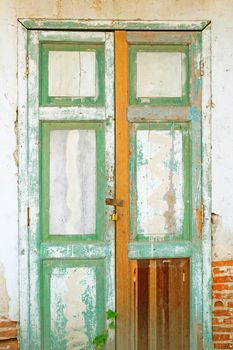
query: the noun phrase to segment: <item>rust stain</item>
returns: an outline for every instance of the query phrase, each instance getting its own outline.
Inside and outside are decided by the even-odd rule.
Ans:
[[[62,0],[56,0],[56,7],[57,17],[61,17],[62,10],[61,9],[61,4]]]
[[[14,122],[14,130],[16,138],[16,147],[13,153],[13,157],[16,165],[18,168],[19,163],[18,156],[18,107],[16,110],[16,118]]]
[[[171,232],[175,232],[176,230],[176,224],[175,211],[176,197],[173,186],[171,176],[169,176],[170,188],[167,192],[164,197],[164,199],[167,203],[168,207],[168,209],[164,214],[165,219],[168,227]]]
[[[198,233],[198,237],[201,238],[202,236],[202,232],[203,216],[203,205],[202,203],[200,207],[196,209],[196,215],[197,223]]]
[[[101,10],[102,6],[102,0],[94,0],[92,6],[90,7],[96,10]]]

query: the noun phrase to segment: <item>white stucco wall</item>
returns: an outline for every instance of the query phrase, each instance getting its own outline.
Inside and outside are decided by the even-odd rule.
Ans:
[[[232,20],[233,6],[233,0],[108,0],[43,0],[39,1],[23,0],[0,0],[0,171],[0,295],[5,295],[4,302],[0,302],[0,316],[4,315],[14,319],[18,319],[18,264],[18,252],[17,205],[17,168],[15,158],[13,154],[16,148],[16,139],[14,129],[14,121],[16,117],[17,93],[17,18],[21,17],[46,18],[74,18],[109,19],[192,20],[208,19],[212,21],[212,71],[213,109],[212,116],[213,186],[212,211],[217,214],[215,218],[213,255],[214,259],[228,259],[233,258],[233,217],[232,213],[233,201],[233,64],[233,24]]]

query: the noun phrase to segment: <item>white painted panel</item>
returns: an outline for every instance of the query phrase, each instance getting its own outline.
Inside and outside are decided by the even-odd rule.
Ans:
[[[49,77],[48,81],[49,87],[49,96],[80,97],[96,97],[96,73],[95,52],[76,51],[49,51]]]
[[[54,339],[51,343],[54,345],[53,349],[80,349],[89,342],[87,334],[93,338],[95,334],[96,320],[96,273],[94,268],[88,267],[78,267],[62,268],[56,267],[52,271],[50,286],[50,310],[51,316],[50,323],[51,329]],[[87,320],[89,328],[87,331]]]
[[[52,130],[50,136],[50,234],[95,234],[96,210],[96,139],[95,130],[79,130]]]
[[[137,86],[136,93],[137,97],[182,97],[182,88],[185,81],[185,67],[184,60],[185,56],[183,53],[175,52],[137,52]]]
[[[150,235],[159,235],[161,236],[169,234],[181,233],[184,209],[183,204],[183,184],[182,151],[182,135],[180,131],[171,130],[141,130],[137,132],[137,204],[138,226],[139,234]]]

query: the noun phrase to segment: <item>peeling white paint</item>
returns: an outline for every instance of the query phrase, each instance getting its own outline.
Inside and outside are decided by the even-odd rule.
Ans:
[[[14,130],[14,121],[16,120],[17,98],[17,81],[16,77],[17,69],[17,37],[16,6],[15,1],[0,1],[0,45],[1,49],[0,58],[0,149],[0,262],[3,266],[5,278],[5,284],[9,300],[9,319],[18,319],[18,247],[17,206],[17,168],[13,154],[16,148],[16,136]],[[2,316],[0,309],[0,317]]]
[[[137,202],[138,212],[138,223],[143,229],[145,235],[156,235],[181,234],[183,217],[183,180],[182,157],[182,137],[181,132],[177,131],[159,130],[140,130],[137,134],[137,188],[138,198]]]
[[[85,294],[88,293],[88,302],[93,310],[96,310],[96,276],[93,268],[83,267],[74,267],[72,268],[54,268],[52,272],[51,281],[51,329],[59,344],[63,344],[63,339],[66,343],[66,349],[81,349],[82,346],[88,342],[87,331],[85,320],[85,312],[87,312],[87,298],[85,301]],[[94,339],[95,325],[95,311],[92,315],[93,319],[88,321],[92,324],[93,337]]]
[[[227,229],[223,227],[223,219],[220,215],[213,213],[212,214],[212,231],[213,253],[213,258],[216,260],[225,260],[232,259],[233,245],[232,234],[231,230]]]

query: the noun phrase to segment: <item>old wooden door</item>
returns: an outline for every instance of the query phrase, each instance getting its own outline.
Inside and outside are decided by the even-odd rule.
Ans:
[[[200,68],[201,46],[201,34],[197,32],[121,32],[116,33],[115,41],[116,67],[116,191],[117,198],[124,200],[124,206],[118,208],[118,216],[116,237],[117,293],[118,328],[117,339],[117,349],[149,350],[175,350],[202,349],[202,193],[201,156],[201,72]]]
[[[117,328],[116,347],[113,332],[109,333],[106,349],[129,350],[202,350],[202,181],[201,116],[202,76],[201,55],[202,45],[201,32],[115,31],[115,52],[113,32],[38,31],[30,30],[28,36],[28,151],[27,155],[28,177],[29,302],[28,343],[21,343],[22,349],[93,349],[92,341],[96,336],[106,334],[106,310],[115,310],[115,294],[116,290]]]
[[[29,151],[28,156],[29,188],[29,206],[30,272],[30,336],[29,345],[30,349],[93,349],[92,343],[95,337],[105,332],[106,310],[115,308],[114,265],[114,224],[111,220],[111,207],[105,206],[105,198],[114,196],[114,152],[113,57],[113,33],[30,31],[28,42],[28,67],[29,71],[28,86],[29,97],[28,126]],[[108,348],[114,348],[114,341],[110,335],[108,339]]]

